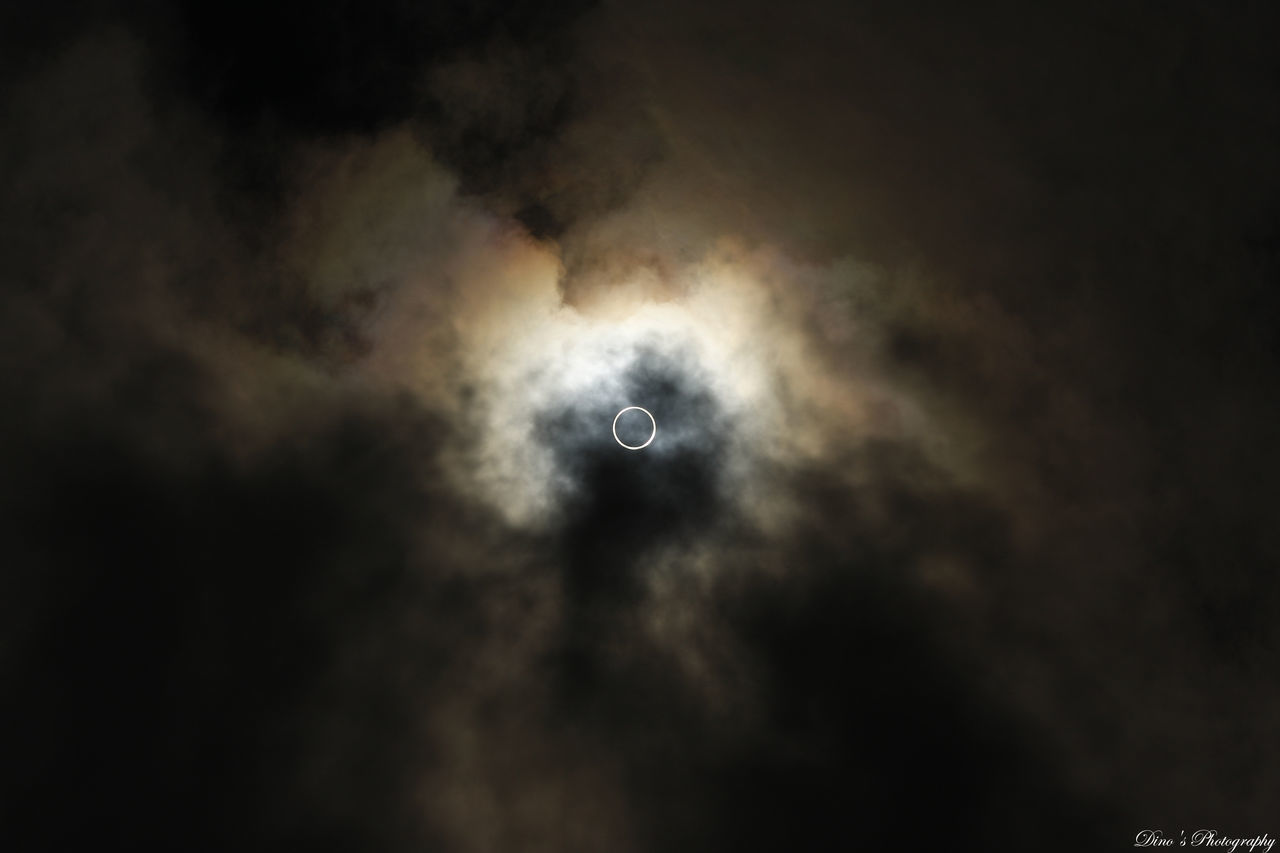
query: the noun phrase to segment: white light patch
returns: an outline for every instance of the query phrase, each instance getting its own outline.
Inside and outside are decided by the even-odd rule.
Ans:
[[[756,460],[814,454],[822,442],[815,426],[788,409],[788,401],[812,383],[802,373],[807,354],[801,331],[788,327],[773,307],[770,295],[743,272],[708,266],[692,270],[682,300],[662,302],[600,299],[586,312],[564,305],[548,306],[545,290],[526,287],[527,301],[520,305],[505,301],[489,313],[470,341],[468,372],[480,389],[472,452],[461,471],[465,485],[501,511],[510,524],[535,528],[547,522],[569,484],[556,466],[552,450],[537,433],[539,413],[625,398],[627,371],[647,352],[670,358],[715,397],[718,408],[734,426],[734,434],[721,437],[728,445],[726,478],[739,484],[735,491],[741,501],[754,500],[748,476]],[[781,385],[791,386],[788,395],[778,392]]]

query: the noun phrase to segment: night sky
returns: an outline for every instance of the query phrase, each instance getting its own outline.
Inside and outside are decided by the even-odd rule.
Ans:
[[[1139,831],[1280,834],[1280,16],[1266,3],[957,3],[551,0],[349,0],[77,2],[0,7],[0,849],[7,851],[260,851],[484,853],[1131,849]],[[615,442],[610,424],[627,405],[653,413],[654,442],[633,452]],[[642,444],[649,422],[623,418],[619,438]]]

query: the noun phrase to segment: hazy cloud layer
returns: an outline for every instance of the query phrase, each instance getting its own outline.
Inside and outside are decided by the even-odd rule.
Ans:
[[[83,4],[78,18],[7,12],[0,153],[0,372],[5,568],[0,574],[0,666],[8,756],[0,776],[0,830],[14,849],[757,850],[905,846],[1084,849],[1129,844],[1140,828],[1268,832],[1277,793],[1275,507],[1276,64],[1270,20],[1137,5],[902,12],[877,5],[285,4],[271,8],[194,3]],[[609,426],[627,404],[653,412],[658,436],[643,452],[618,448]]]

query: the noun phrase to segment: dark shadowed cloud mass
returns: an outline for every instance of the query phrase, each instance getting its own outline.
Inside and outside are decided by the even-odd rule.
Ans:
[[[0,732],[0,848],[7,850],[668,851],[1129,849],[1140,830],[1277,836],[1280,795],[1280,502],[1275,501],[1280,249],[1280,28],[1266,4],[1026,4],[478,2],[81,2],[0,10]],[[654,414],[656,440],[635,452],[613,440],[614,415],[633,404]],[[644,419],[617,422],[628,443],[648,437]]]

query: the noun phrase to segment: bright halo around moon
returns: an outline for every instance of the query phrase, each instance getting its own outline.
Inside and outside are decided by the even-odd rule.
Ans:
[[[651,413],[642,407],[636,406],[629,406],[618,412],[614,419],[612,429],[614,437],[618,444],[624,448],[630,450],[640,450],[650,445],[656,436],[656,421]],[[638,411],[643,413],[650,419],[652,426],[651,434],[648,439],[641,444],[637,445],[629,445],[625,443],[618,437],[617,428],[618,419],[624,414],[630,411]]]

